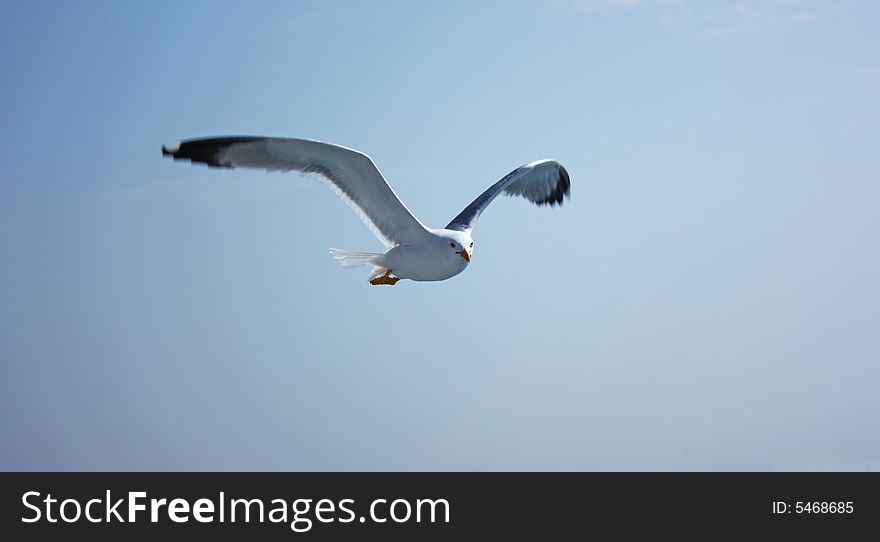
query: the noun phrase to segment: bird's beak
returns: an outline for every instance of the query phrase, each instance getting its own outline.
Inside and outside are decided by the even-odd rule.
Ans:
[[[468,262],[472,261],[471,260],[471,257],[469,253],[465,250],[464,249],[460,252],[455,253],[459,255],[463,258]]]

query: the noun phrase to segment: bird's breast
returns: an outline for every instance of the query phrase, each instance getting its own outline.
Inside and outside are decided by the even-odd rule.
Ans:
[[[448,250],[438,250],[430,246],[398,246],[386,253],[385,264],[395,276],[416,281],[440,281],[445,280],[460,273],[467,267],[468,263],[465,259]]]

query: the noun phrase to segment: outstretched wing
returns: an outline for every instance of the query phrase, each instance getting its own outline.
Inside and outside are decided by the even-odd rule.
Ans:
[[[316,141],[300,139],[244,136],[246,137],[221,137],[186,140],[172,147],[162,146],[162,155],[215,167],[232,168],[255,168],[273,171],[294,171],[306,174],[317,174],[319,179],[349,205],[386,246],[416,243],[428,233],[426,228],[403,204],[367,155],[349,148]]]
[[[485,208],[500,194],[515,196],[522,196],[539,206],[546,204],[553,206],[557,204],[562,205],[564,197],[570,197],[570,180],[567,171],[557,162],[553,160],[540,160],[522,166],[509,173],[499,181],[486,190],[447,225],[446,229],[470,232],[474,227],[477,220]]]

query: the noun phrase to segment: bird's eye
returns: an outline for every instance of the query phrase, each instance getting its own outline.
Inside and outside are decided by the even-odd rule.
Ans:
[[[450,243],[450,246],[453,248],[455,248],[455,243]]]
[[[474,244],[472,241],[470,244],[471,249],[472,248]]]

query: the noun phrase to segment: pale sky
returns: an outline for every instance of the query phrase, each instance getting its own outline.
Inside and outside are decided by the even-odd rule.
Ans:
[[[509,2],[33,2],[8,4],[0,21],[0,135],[5,150],[0,195],[0,470],[872,470],[880,468],[880,285],[880,152],[880,3],[866,1],[781,1],[562,0]],[[485,188],[522,163],[557,158],[572,176],[572,196],[561,209],[538,208],[521,199],[498,198],[475,229],[475,260],[464,273],[446,282],[369,286],[367,269],[342,269],[326,248],[377,251],[382,246],[347,207],[313,180],[289,174],[210,170],[161,158],[160,145],[191,137],[240,134],[303,137],[339,143],[368,153],[410,209],[427,225],[442,227]]]

